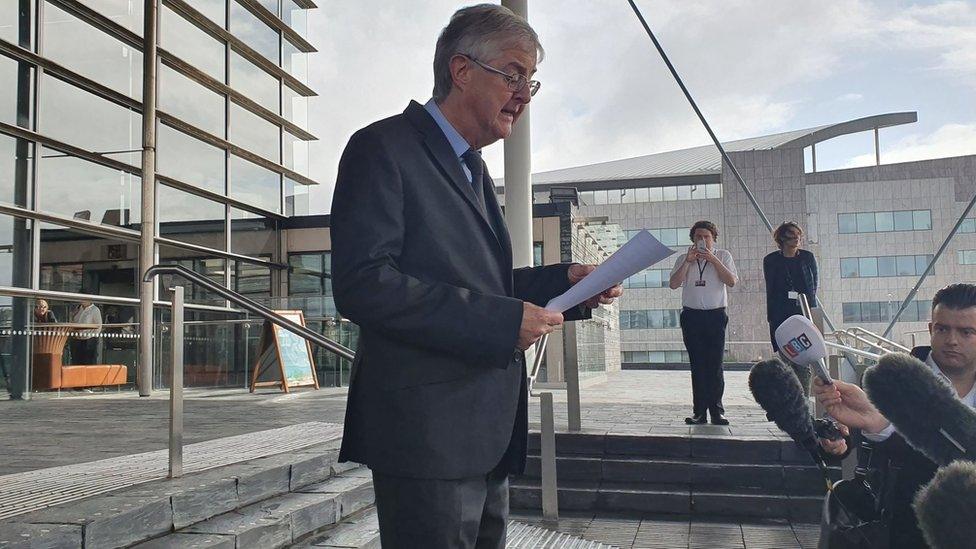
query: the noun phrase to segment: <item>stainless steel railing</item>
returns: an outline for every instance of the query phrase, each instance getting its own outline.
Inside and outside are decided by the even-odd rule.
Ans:
[[[271,309],[220,285],[198,273],[179,265],[155,265],[146,270],[144,281],[149,282],[157,275],[166,274],[179,276],[193,283],[201,286],[242,308],[307,340],[343,358],[354,360],[355,352],[309,329],[282,316]],[[173,297],[171,302],[172,318],[172,361],[170,386],[169,451],[169,478],[182,477],[183,465],[183,354],[184,308],[184,286],[175,285],[172,289]]]

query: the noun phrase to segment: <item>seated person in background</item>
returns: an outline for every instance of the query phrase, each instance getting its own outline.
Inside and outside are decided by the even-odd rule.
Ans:
[[[780,350],[775,339],[775,330],[790,316],[802,314],[798,294],[805,294],[811,307],[817,306],[816,295],[818,280],[817,262],[812,252],[800,248],[803,231],[796,222],[788,221],[780,224],[774,231],[772,236],[779,249],[765,256],[763,260],[763,269],[766,293],[767,317],[773,350],[778,353],[783,361],[794,369],[804,389],[805,394],[809,394],[811,371],[808,365],[798,365],[789,360]]]
[[[43,299],[38,299],[35,304],[33,315],[33,319],[34,323],[57,323],[58,321],[53,312],[49,308],[48,302]]]
[[[72,314],[71,322],[88,326],[81,326],[74,330],[70,343],[71,357],[71,363],[75,365],[91,365],[97,362],[99,335],[102,323],[101,311],[92,301],[82,301]]]
[[[893,470],[897,471],[890,486],[883,488],[892,492],[889,501],[891,548],[920,549],[926,546],[911,505],[917,491],[932,479],[937,469],[936,464],[910,446],[870,401],[863,390],[856,385],[837,380],[829,386],[815,378],[813,392],[819,402],[833,418],[849,427],[861,429],[865,438],[873,443],[872,462],[877,462],[877,456],[887,460]],[[931,347],[920,346],[913,349],[911,354],[923,362],[954,388],[957,395],[968,407],[976,408],[976,284],[953,284],[938,291],[933,300],[930,324]],[[841,440],[830,445],[822,444],[825,451],[839,455],[846,451],[846,444]]]

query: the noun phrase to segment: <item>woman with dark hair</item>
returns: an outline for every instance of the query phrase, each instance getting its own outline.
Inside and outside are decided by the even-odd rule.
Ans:
[[[796,222],[788,221],[780,224],[773,233],[773,239],[779,249],[764,257],[763,264],[766,292],[767,314],[771,341],[774,351],[780,351],[775,339],[775,330],[790,316],[802,314],[799,298],[800,294],[805,294],[811,307],[817,307],[816,293],[818,282],[818,274],[816,260],[812,252],[800,248],[800,242],[804,232]],[[805,391],[809,392],[810,366],[800,366],[787,361],[795,370]]]

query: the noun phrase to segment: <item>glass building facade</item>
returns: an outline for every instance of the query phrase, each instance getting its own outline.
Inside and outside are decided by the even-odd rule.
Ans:
[[[102,322],[87,351],[77,330],[68,330],[60,363],[126,365],[125,382],[135,383],[138,368],[140,255],[152,253],[153,263],[179,263],[241,294],[273,303],[287,294],[289,259],[282,243],[282,223],[290,216],[307,213],[308,157],[307,98],[315,94],[308,86],[307,55],[315,50],[305,37],[308,0],[159,0],[157,13],[156,174],[151,188],[155,199],[154,249],[142,249],[141,211],[145,200],[142,169],[144,96],[143,73],[146,24],[142,0],[8,0],[0,3],[0,365],[0,383],[15,398],[34,390],[57,388],[39,380],[39,349],[54,354],[39,325],[83,324],[82,303],[93,302]],[[188,287],[187,384],[243,384],[261,326],[204,289]],[[152,385],[164,386],[168,290],[179,282],[162,278],[157,285],[157,333]],[[41,299],[49,306],[51,317],[35,311]]]

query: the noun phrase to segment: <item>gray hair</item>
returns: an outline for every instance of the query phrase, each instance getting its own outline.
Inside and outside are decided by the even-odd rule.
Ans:
[[[505,48],[516,46],[523,47],[528,51],[535,50],[540,62],[544,56],[544,51],[535,32],[525,19],[517,15],[507,8],[496,4],[480,4],[460,9],[455,12],[449,23],[442,31],[437,41],[433,63],[434,81],[433,97],[437,103],[446,98],[452,88],[453,82],[449,61],[458,53],[469,55],[481,61],[486,62],[498,57]]]

